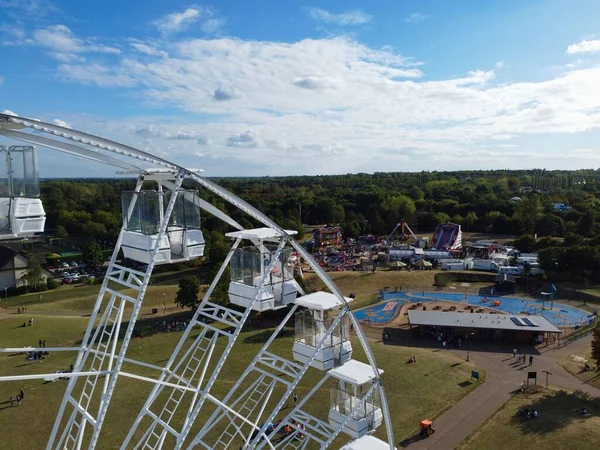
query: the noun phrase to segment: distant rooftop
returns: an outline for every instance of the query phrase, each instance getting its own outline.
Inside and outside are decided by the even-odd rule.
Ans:
[[[550,323],[548,320],[541,316],[519,316],[498,314],[482,313],[464,313],[450,312],[410,310],[408,312],[410,324],[415,325],[442,326],[468,328],[497,329],[517,331],[521,330],[556,333],[560,333],[560,330]]]

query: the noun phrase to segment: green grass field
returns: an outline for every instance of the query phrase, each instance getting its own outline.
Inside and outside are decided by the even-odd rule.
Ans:
[[[415,432],[420,418],[437,416],[470,391],[475,386],[461,387],[461,383],[469,379],[471,366],[447,353],[379,344],[372,345],[378,362],[385,371],[383,377],[393,420],[394,432],[398,442]],[[40,380],[20,382],[1,382],[0,387],[0,441],[3,449],[42,448],[48,437],[67,382],[46,383]],[[48,346],[65,346],[76,345],[82,337],[87,322],[85,318],[40,315],[34,317],[34,327],[19,327],[23,322],[19,316],[0,320],[0,342],[3,347],[37,345],[38,339],[45,339]],[[107,417],[100,448],[116,448],[122,441],[150,389],[147,383],[121,377]],[[263,343],[267,330],[249,330],[242,333],[213,390],[219,398],[226,393]],[[11,374],[48,373],[67,368],[73,362],[75,354],[56,352],[41,362],[26,362],[24,355],[0,354],[0,376]],[[140,339],[133,339],[130,345],[128,356],[159,365],[164,364],[180,337],[181,332],[153,334]],[[272,348],[274,352],[291,359],[292,337],[277,338]],[[9,396],[15,396],[22,386],[27,396],[21,407],[10,407],[6,402]],[[329,402],[328,386],[319,393],[317,407],[325,415]],[[141,369],[127,364],[125,370],[148,376],[158,376],[152,369]],[[354,340],[354,358],[364,360],[358,341]],[[307,374],[307,380],[315,381],[321,373],[311,368]],[[405,364],[413,354],[417,356],[418,364]],[[301,385],[297,391],[300,396],[309,389]],[[33,430],[29,433],[18,432],[18,440],[14,430]],[[348,438],[342,437],[335,444],[341,444]],[[197,422],[202,423],[204,415]]]
[[[538,450],[554,450],[558,449],[585,450],[600,448],[600,399],[593,400],[582,394],[563,391],[549,390],[531,394],[517,394],[510,400],[477,431],[467,438],[459,448],[463,450],[508,450],[528,448]],[[538,410],[539,416],[531,421],[517,414],[519,409],[533,407]],[[582,417],[574,411],[585,406],[591,412],[591,417]]]
[[[584,371],[584,362],[578,362],[570,355],[583,357],[588,360],[588,364],[593,368],[596,367],[591,354],[591,347],[589,344],[583,345],[578,345],[575,343],[570,345],[573,347],[572,353],[568,356],[564,358],[561,364],[566,370],[584,382],[600,390],[600,371],[592,370]]]

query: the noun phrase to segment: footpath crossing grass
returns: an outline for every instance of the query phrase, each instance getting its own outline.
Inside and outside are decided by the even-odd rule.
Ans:
[[[397,442],[414,433],[422,417],[435,418],[473,389],[476,385],[466,385],[472,366],[448,353],[396,346],[385,346],[379,343],[372,346],[378,363],[385,372],[383,376]],[[2,449],[43,448],[48,437],[66,386],[66,380],[46,384],[41,379],[21,382],[0,382],[0,439]],[[0,320],[0,347],[36,345],[39,339],[45,339],[48,345],[73,346],[81,340],[87,322],[86,318],[34,316],[34,327],[21,328],[23,315]],[[151,388],[149,384],[121,377],[119,381],[103,433],[101,449],[118,448]],[[214,394],[220,397],[227,392],[261,346],[271,330],[257,329],[243,331],[214,388]],[[0,354],[0,376],[11,374],[46,373],[67,368],[73,361],[76,354],[55,352],[41,362],[25,361],[25,355]],[[181,332],[159,333],[131,341],[128,356],[163,366],[181,336]],[[275,353],[292,358],[293,336],[275,339],[273,347]],[[22,386],[25,390],[26,396],[22,406],[10,408],[5,402],[10,395],[14,396]],[[325,414],[329,404],[329,384],[318,393],[319,407]],[[156,377],[158,373],[128,365],[128,371]],[[365,360],[358,341],[353,339],[354,359]],[[312,368],[307,374],[308,379],[314,380],[322,374]],[[335,441],[336,449],[349,439],[346,435]],[[413,354],[417,357],[417,364],[405,364]],[[19,432],[19,438],[15,439],[15,430],[31,430],[31,432]],[[300,397],[309,390],[301,386],[299,390]],[[384,429],[379,429],[378,435],[384,439]],[[198,424],[207,418],[201,415]]]
[[[503,450],[524,449],[547,450],[567,449],[572,450],[587,450],[600,448],[600,400],[591,398],[584,394],[552,389],[531,394],[523,393],[517,394],[510,400],[459,446],[459,450]],[[519,408],[536,408],[540,416],[530,420],[518,415]],[[582,417],[574,411],[585,406],[591,413],[590,417]]]

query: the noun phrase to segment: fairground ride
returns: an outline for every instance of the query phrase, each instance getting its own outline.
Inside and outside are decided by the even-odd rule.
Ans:
[[[46,449],[106,448],[101,441],[111,430],[102,430],[113,399],[119,396],[118,378],[123,377],[152,385],[151,391],[122,440],[121,449],[229,449],[233,448],[286,449],[326,448],[342,439],[344,449],[394,449],[391,419],[379,369],[362,329],[349,307],[349,302],[314,259],[291,237],[296,232],[285,230],[251,205],[201,175],[201,171],[187,169],[150,153],[100,137],[32,119],[0,114],[0,136],[28,143],[29,147],[2,147],[8,167],[0,207],[0,221],[5,239],[29,236],[43,231],[45,215],[40,201],[35,146],[55,150],[118,168],[121,174],[137,176],[135,190],[122,193],[123,224],[80,347],[45,348],[1,348],[2,352],[64,351],[77,353],[72,372],[59,374],[69,380]],[[127,353],[154,266],[198,259],[204,252],[204,239],[200,226],[201,209],[228,224],[234,230],[225,235],[232,240],[231,249],[203,297],[200,304],[164,366],[131,358]],[[286,308],[286,315],[227,392],[219,395],[214,388],[224,374],[232,378],[227,359],[239,342],[240,334],[252,311],[276,310]],[[306,261],[329,290],[306,295],[294,279],[290,256],[293,250]],[[263,228],[245,229],[228,215],[202,198],[200,188],[217,196],[262,224]],[[211,295],[228,265],[231,275],[228,307],[213,302]],[[281,352],[272,343],[292,320],[296,331],[292,350]],[[2,376],[0,381],[39,380],[57,378],[55,373]],[[147,264],[145,272],[126,267],[116,260],[121,250],[127,258]],[[353,358],[352,345],[360,344],[366,357],[364,362]],[[375,430],[384,423],[386,441],[374,437]],[[194,182],[199,189],[182,189],[185,180]],[[283,408],[293,395],[292,407]],[[358,338],[349,340],[352,329]]]
[[[402,220],[397,223],[394,229],[388,236],[386,239],[386,243],[389,245],[393,244],[394,240],[398,240],[403,244],[407,242],[411,237],[413,240],[413,245],[418,245],[418,239],[406,221]],[[393,238],[396,237],[396,239]]]

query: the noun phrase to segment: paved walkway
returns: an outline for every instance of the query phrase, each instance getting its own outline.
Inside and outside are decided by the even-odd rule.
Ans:
[[[576,353],[578,348],[591,342],[591,335],[563,348],[546,351],[540,354],[534,354],[534,361],[532,367],[518,363],[518,359],[513,357],[511,347],[498,347],[488,351],[470,351],[470,360],[477,366],[486,371],[487,379],[484,384],[469,394],[434,421],[436,432],[427,439],[419,439],[418,435],[414,437],[414,441],[404,441],[399,448],[406,447],[412,450],[434,449],[441,450],[454,449],[462,440],[476,429],[511,397],[511,394],[520,388],[521,384],[526,378],[528,371],[537,371],[538,384],[545,385],[546,377],[544,370],[549,371],[549,385],[570,390],[580,390],[595,396],[600,396],[600,391],[584,383],[569,373],[557,363],[569,354]],[[466,351],[448,350],[464,358]]]

